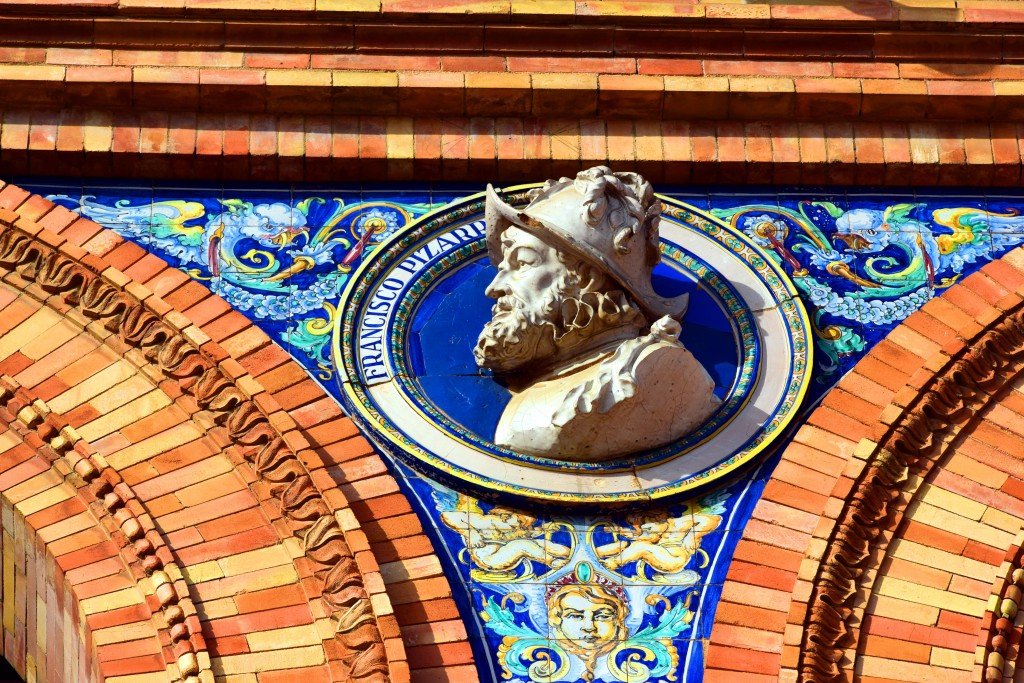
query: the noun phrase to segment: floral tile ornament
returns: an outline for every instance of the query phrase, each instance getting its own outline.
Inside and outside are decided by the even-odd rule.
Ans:
[[[658,511],[597,518],[584,528],[568,517],[542,521],[522,510],[483,502],[434,484],[431,496],[448,538],[458,537],[460,572],[472,581],[472,599],[487,632],[501,638],[496,655],[503,679],[523,682],[675,680],[680,656],[677,641],[688,642],[702,575],[710,560],[701,540],[720,527],[730,494],[719,492],[698,501]]]
[[[310,195],[293,204],[290,193],[259,192],[260,196],[224,196],[211,190],[204,195],[198,191],[191,199],[159,199],[150,201],[90,195],[51,194],[47,197],[151,250],[218,293],[234,308],[258,322],[288,323],[286,330],[275,330],[275,337],[306,362],[320,379],[329,379],[334,372],[326,353],[340,292],[354,266],[394,232],[431,209],[430,203],[404,204],[377,200],[353,201],[339,197]]]
[[[817,349],[820,390],[831,386],[876,341],[934,297],[982,264],[1024,242],[1024,221],[1014,208],[1004,206],[1000,212],[988,211],[963,198],[952,206],[903,198],[883,202],[867,201],[865,206],[858,206],[854,197],[848,209],[828,201],[800,200],[793,206],[749,205],[726,209],[715,209],[711,212],[743,230],[788,271],[812,315]],[[945,196],[927,199],[949,202]]]

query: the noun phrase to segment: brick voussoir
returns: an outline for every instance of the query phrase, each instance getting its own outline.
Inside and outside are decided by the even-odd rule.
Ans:
[[[978,579],[1001,561],[1020,564],[1019,542],[1004,551],[1021,524],[1002,490],[1020,468],[1009,460],[986,456],[976,448],[949,448],[960,432],[1001,444],[1009,439],[1024,406],[1015,393],[1000,392],[1000,383],[1019,386],[1022,366],[1014,350],[1020,342],[1021,297],[1013,291],[1024,287],[1019,249],[954,287],[903,323],[869,353],[815,412],[792,444],[787,449],[735,553],[755,567],[738,566],[746,576],[756,575],[756,565],[772,566],[759,553],[766,545],[783,545],[799,552],[780,531],[788,526],[809,524],[789,500],[794,491],[832,490],[810,539],[802,546],[802,559],[792,593],[782,661],[759,673],[789,677],[818,668],[826,653],[845,652],[860,672],[925,672],[912,666],[972,660],[975,652],[970,636],[952,645],[923,645],[925,652],[886,649],[877,636],[936,624],[943,628],[944,613],[958,620],[958,631],[979,633],[979,658],[998,646],[991,616],[979,622],[986,604],[997,605],[1006,585],[997,580],[990,592]],[[820,467],[830,436],[841,418],[848,422],[834,431],[848,435],[867,430],[868,436],[853,446],[838,448],[837,467]],[[713,630],[708,661],[721,662],[733,652],[727,628]],[[833,616],[843,621],[848,635],[838,651]],[[879,486],[898,489],[899,495],[875,497]],[[852,560],[865,539],[869,539],[863,562]],[[906,460],[913,476],[901,476],[897,464]],[[727,610],[715,619],[722,624],[732,624]],[[872,397],[857,394],[864,385],[871,389]],[[844,601],[836,591],[856,597],[855,602]],[[993,377],[978,370],[992,367]],[[900,569],[909,562],[918,568]]]

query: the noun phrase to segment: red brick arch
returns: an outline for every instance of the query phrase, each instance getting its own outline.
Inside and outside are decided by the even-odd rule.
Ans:
[[[708,658],[707,681],[1003,681],[1003,659],[1015,635],[1008,620],[997,621],[1004,596],[1019,601],[1024,572],[1012,573],[1020,562],[1021,527],[1024,522],[1024,334],[1024,251],[1017,250],[987,265],[912,315],[856,365],[814,412],[787,447],[739,543],[713,629]]]
[[[9,184],[0,188],[0,416],[10,418],[5,434],[22,439],[0,452],[0,493],[12,544],[3,543],[5,655],[24,675],[62,672],[49,680],[206,680],[231,674],[254,674],[261,681],[476,681],[466,634],[430,542],[387,468],[333,401],[288,355],[228,304],[159,259],[97,225]],[[31,591],[60,596],[66,609],[32,608]],[[33,575],[24,571],[48,561],[55,569]],[[66,635],[63,648],[53,646],[60,628]],[[64,675],[62,666],[79,666],[75,676]],[[33,638],[32,626],[50,639]],[[24,543],[36,552],[26,561]]]
[[[161,641],[171,642],[166,622],[153,612],[131,563],[137,558],[110,514],[97,503],[96,493],[78,473],[89,475],[96,468],[75,451],[62,452],[51,447],[41,435],[58,436],[59,430],[40,403],[35,404],[6,377],[0,380],[0,449],[3,526],[4,591],[3,610],[5,628],[4,657],[26,676],[33,675],[40,680],[99,680],[103,677],[166,671],[168,662]],[[199,665],[194,652],[185,666]],[[97,611],[105,602],[110,609]]]

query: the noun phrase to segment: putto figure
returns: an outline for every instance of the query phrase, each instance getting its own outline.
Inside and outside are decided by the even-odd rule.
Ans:
[[[660,259],[658,227],[662,210],[650,184],[636,173],[616,173],[600,165],[579,173],[575,179],[552,180],[530,193],[531,203],[521,211],[505,203],[490,185],[487,190],[486,233],[490,261],[499,271],[485,292],[497,301],[473,351],[478,365],[501,375],[514,393],[497,426],[495,442],[513,450],[566,461],[597,462],[665,445],[683,436],[708,419],[719,404],[711,377],[678,339],[689,297],[664,298],[653,290],[650,274]]]

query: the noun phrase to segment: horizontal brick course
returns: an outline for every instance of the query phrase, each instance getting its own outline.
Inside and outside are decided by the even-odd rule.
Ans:
[[[725,101],[723,116],[741,120],[772,118],[820,120],[835,116],[861,120],[1015,120],[1024,105],[1024,66],[963,67],[963,73],[930,65],[889,64],[894,70],[889,78],[853,75],[850,64],[776,62],[751,60],[672,62],[589,63],[585,60],[508,59],[508,72],[441,71],[439,59],[433,70],[403,70],[383,57],[375,70],[352,60],[337,63],[363,67],[352,70],[322,68],[270,70],[222,67],[134,67],[127,73],[100,69],[69,71],[62,67],[35,70],[28,64],[0,64],[0,85],[7,84],[8,108],[34,107],[45,101],[49,108],[105,106],[114,111],[152,108],[155,103],[174,111],[204,111],[318,115],[488,115],[480,100],[497,87],[523,103],[502,110],[506,115],[671,118],[678,115],[677,105],[662,102],[660,92],[671,92],[675,101],[685,96],[710,105]],[[10,133],[9,146],[33,149],[67,148],[80,137],[68,137],[83,124],[83,112],[63,122],[64,138],[60,138],[58,117],[37,116],[26,137]],[[134,126],[113,126],[126,131],[115,137],[114,148],[138,152],[139,139],[127,134]],[[566,98],[567,93],[594,99],[593,111],[581,110],[581,100]],[[167,141],[148,138],[143,144],[160,147]],[[147,114],[155,122],[168,115]],[[202,54],[184,61],[201,61]],[[887,65],[873,63],[873,71]]]
[[[88,175],[122,174],[120,163],[130,157],[160,163],[166,176],[194,177],[199,171],[266,180],[299,180],[315,176],[338,180],[363,178],[364,172],[399,179],[413,179],[418,163],[429,163],[450,180],[477,177],[479,163],[489,163],[488,177],[502,177],[508,182],[548,176],[556,169],[581,168],[611,160],[645,159],[645,174],[654,181],[689,182],[692,176],[706,182],[740,181],[757,177],[770,180],[784,175],[796,182],[853,183],[868,173],[884,179],[893,168],[904,174],[890,176],[894,182],[910,173],[918,182],[930,184],[966,184],[976,181],[979,171],[992,170],[992,146],[983,155],[977,143],[992,133],[1021,135],[1022,126],[1011,124],[980,124],[920,123],[909,128],[892,124],[854,123],[846,126],[790,125],[782,138],[778,126],[750,125],[738,128],[730,122],[639,121],[634,123],[588,119],[525,120],[536,128],[520,145],[507,144],[508,118],[479,118],[409,119],[401,117],[332,117],[330,134],[313,119],[307,119],[301,134],[302,145],[331,149],[331,156],[306,158],[302,164],[290,164],[279,148],[257,164],[244,156],[260,152],[258,137],[244,134],[233,154],[241,163],[234,172],[223,168],[224,147],[201,147],[190,153],[188,167],[173,164],[178,155],[170,148],[145,152],[79,153],[74,168]],[[186,283],[187,277],[175,270],[157,272],[155,263],[138,272],[151,278],[144,284],[160,296],[167,296]],[[53,160],[37,151],[15,154],[0,147],[0,162],[13,171],[41,170]],[[1003,158],[1002,172],[991,177],[992,184],[1014,185],[1020,180],[1021,158]],[[112,117],[116,130],[134,130],[140,136],[143,129],[133,116],[117,114]],[[937,154],[916,151],[907,139],[937,146]],[[196,136],[208,136],[218,129],[206,127],[217,121],[198,121]],[[241,114],[239,125],[243,131],[258,119]],[[0,124],[0,138],[9,126],[5,118]],[[95,237],[88,245],[98,250],[101,240]],[[240,338],[231,343],[248,348],[246,339]],[[284,125],[276,118],[262,127]],[[645,133],[634,140],[635,130]],[[189,299],[187,307],[199,305]]]
[[[196,0],[171,35],[151,13],[174,8],[151,1],[104,2],[105,15],[71,15],[58,22],[27,13],[32,3],[7,2],[0,46],[0,81],[9,82],[0,129],[0,162],[13,173],[47,173],[55,164],[86,176],[147,175],[290,181],[364,179],[407,180],[427,174],[451,181],[497,175],[514,182],[571,170],[586,163],[643,160],[647,176],[667,182],[884,183],[1017,185],[1022,181],[1019,118],[1024,109],[1024,51],[1014,35],[1023,15],[1013,3],[964,0],[951,7],[875,3],[828,9],[774,3],[753,7],[711,3],[517,2],[447,3],[301,0],[281,6],[223,0]],[[549,132],[562,119],[579,120],[579,143],[565,147]],[[540,136],[524,146],[508,140],[508,132],[537,128]],[[722,118],[746,122],[740,138]],[[613,120],[624,117],[638,120],[629,133]],[[798,120],[800,133],[778,133]],[[716,119],[709,135],[701,119]],[[623,140],[644,131],[636,144]]]

